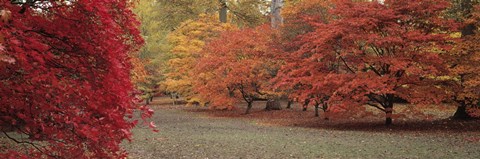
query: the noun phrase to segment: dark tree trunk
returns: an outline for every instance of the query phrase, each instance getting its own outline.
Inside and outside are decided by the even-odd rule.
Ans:
[[[315,117],[319,117],[319,105],[317,102],[315,105]]]
[[[324,118],[325,120],[329,120],[329,118],[327,114],[328,107],[328,103],[327,102],[323,102],[322,107],[323,112],[324,110]]]
[[[277,99],[271,99],[267,101],[265,110],[269,111],[270,110],[281,110],[282,108],[281,109],[281,104],[279,100]]]
[[[471,15],[472,12],[474,8],[474,2],[473,4],[472,0],[463,0],[461,3],[461,10],[463,13],[464,18],[468,18],[467,16]],[[461,29],[462,37],[462,38],[466,36],[475,34],[476,26],[473,24],[469,24],[465,26]]]
[[[251,102],[247,102],[248,106],[247,104],[247,108],[245,114],[249,114],[252,107],[253,101]]]
[[[392,109],[394,108],[387,108],[389,107],[385,108],[386,114],[386,120],[385,125],[387,125],[387,126],[392,124],[392,116],[391,118],[392,114]]]
[[[460,106],[458,106],[456,111],[452,117],[452,119],[465,120],[471,119],[472,117],[468,114],[467,109],[467,104],[466,106],[465,102],[460,102]]]
[[[291,109],[292,103],[293,105],[293,100],[288,100],[286,109]]]
[[[303,111],[307,111],[307,107],[310,102],[309,98],[308,100],[307,98],[304,102],[303,107]]]
[[[386,100],[386,105],[384,106],[385,108],[386,118],[385,125],[387,125],[387,126],[392,124],[392,118],[393,108],[393,104],[394,96],[392,94],[388,94]]]
[[[475,25],[471,24],[469,24],[465,26],[462,30],[462,37],[468,36],[469,35],[473,35],[475,30],[476,30],[476,29]]]
[[[452,117],[452,119],[467,120],[473,118],[468,114],[467,110],[467,106],[464,101],[458,102],[461,105],[459,106],[458,106],[456,111]],[[466,36],[475,34],[476,26],[472,24],[467,24],[469,25],[464,26],[461,31],[462,35],[462,38],[465,38]],[[462,2],[462,10],[465,10],[466,12],[466,13],[470,14],[473,7],[471,0],[466,0]],[[463,77],[461,81],[463,84]]]

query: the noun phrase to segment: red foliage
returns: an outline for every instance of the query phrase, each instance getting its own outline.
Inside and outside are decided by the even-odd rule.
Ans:
[[[0,125],[3,132],[14,131],[25,135],[29,138],[19,142],[31,143],[36,146],[27,155],[40,157],[83,158],[121,158],[127,154],[118,145],[125,139],[130,139],[131,135],[130,129],[137,123],[127,119],[136,107],[133,102],[132,85],[129,79],[129,73],[131,66],[128,59],[128,52],[136,51],[143,42],[137,28],[139,24],[131,10],[131,1],[82,0],[74,1],[42,1],[44,5],[26,6],[12,5],[9,0],[0,1],[0,6],[12,13],[9,21],[0,23],[1,27],[0,34],[5,37],[4,48],[4,54],[15,59],[14,63],[8,64],[5,69],[0,69]],[[21,14],[22,8],[27,10]]]
[[[435,85],[435,77],[441,75],[446,72],[444,64],[439,55],[448,49],[446,42],[448,35],[444,33],[450,29],[443,26],[457,26],[452,22],[444,19],[439,15],[449,4],[445,1],[418,1],[414,0],[392,1],[385,1],[385,5],[377,2],[354,2],[347,0],[342,0],[335,4],[329,13],[334,17],[328,22],[322,23],[312,20],[315,31],[301,35],[300,40],[294,44],[299,44],[299,49],[293,53],[294,58],[290,61],[283,70],[285,78],[283,82],[298,88],[301,97],[306,98],[313,95],[329,97],[329,103],[335,105],[334,109],[348,109],[348,107],[369,104],[387,112],[387,119],[396,98],[402,98],[413,103],[437,103],[446,97],[444,92],[439,85]]]

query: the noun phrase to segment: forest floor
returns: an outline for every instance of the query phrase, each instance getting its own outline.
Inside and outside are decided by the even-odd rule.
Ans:
[[[127,149],[131,158],[237,158],[378,158],[480,158],[480,121],[453,121],[446,119],[453,109],[448,109],[441,111],[429,111],[434,113],[418,119],[409,118],[407,107],[398,109],[407,115],[394,119],[394,125],[384,126],[381,114],[353,116],[348,118],[336,117],[332,116],[330,120],[325,120],[321,117],[314,117],[314,112],[310,107],[307,112],[303,112],[298,104],[291,109],[285,109],[277,111],[263,111],[265,102],[258,102],[254,106],[252,113],[248,115],[242,115],[245,105],[239,105],[237,110],[225,111],[213,110],[203,107],[173,105],[170,98],[156,98],[150,106],[155,110],[154,116],[149,119],[155,122],[160,131],[156,133],[143,124],[133,130],[133,142],[124,142],[123,147]]]

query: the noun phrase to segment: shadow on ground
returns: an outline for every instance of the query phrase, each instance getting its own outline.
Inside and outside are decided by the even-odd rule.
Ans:
[[[343,118],[335,117],[325,121],[321,112],[320,117],[315,117],[313,110],[303,111],[298,107],[291,109],[286,109],[275,111],[266,111],[262,109],[264,104],[265,103],[259,102],[250,114],[245,115],[241,106],[235,110],[214,110],[203,107],[185,107],[181,108],[183,111],[203,114],[209,117],[218,118],[235,118],[257,120],[266,125],[272,125],[309,128],[350,131],[383,132],[429,132],[434,133],[445,132],[449,133],[456,132],[480,132],[480,120],[451,120],[448,116],[443,118],[438,118],[429,120],[419,119],[402,119],[394,120],[394,124],[388,126],[384,125],[384,118],[380,115],[363,118]]]

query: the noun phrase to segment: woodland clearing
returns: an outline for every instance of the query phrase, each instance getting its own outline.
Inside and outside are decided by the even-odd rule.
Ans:
[[[131,158],[475,158],[480,156],[479,146],[480,126],[478,121],[423,120],[413,121],[402,121],[398,119],[394,125],[388,126],[383,125],[381,116],[362,120],[358,119],[349,119],[341,120],[333,118],[327,121],[322,118],[315,117],[311,108],[306,112],[301,111],[300,107],[296,105],[291,109],[285,109],[277,111],[263,111],[264,103],[257,102],[249,115],[242,115],[243,107],[239,106],[236,110],[226,111],[211,110],[205,107],[188,107],[181,105],[172,105],[169,98],[156,98],[151,106],[155,111],[155,115],[151,118],[157,125],[160,132],[152,133],[148,126],[139,126],[133,130],[133,142],[124,142],[123,146],[129,153]]]

